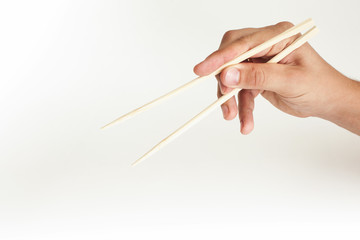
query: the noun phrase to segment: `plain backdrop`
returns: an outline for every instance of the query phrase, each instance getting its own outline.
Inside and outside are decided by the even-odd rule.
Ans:
[[[321,32],[311,41],[312,46],[331,64],[349,77],[360,80],[359,63],[360,48],[359,11],[359,0],[297,1],[186,0],[70,1],[0,1],[0,239],[250,239],[360,239],[360,144],[359,137],[331,123],[315,118],[300,119],[284,114],[260,97],[256,100],[254,132],[247,136],[240,135],[238,119],[225,122],[219,109],[145,162],[132,169],[130,164],[169,133],[216,99],[216,79],[211,79],[128,121],[103,131],[98,128],[120,115],[194,78],[193,66],[217,48],[224,32],[231,29],[266,26],[286,19],[296,24],[312,16]]]

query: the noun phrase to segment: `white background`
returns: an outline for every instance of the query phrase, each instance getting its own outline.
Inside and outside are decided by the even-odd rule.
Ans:
[[[360,32],[359,1],[291,1],[285,0],[257,1],[224,0],[220,1],[133,0],[129,1],[0,1],[0,239],[241,239],[360,239],[360,146],[359,137],[328,122],[314,118],[300,119],[283,114],[261,98],[256,100],[255,131],[247,137],[240,134],[238,120],[225,122],[219,109],[148,160],[133,168],[129,165],[162,138],[216,99],[216,83],[213,79],[181,94],[145,113],[103,132],[99,127],[128,111],[194,78],[191,68],[218,47],[223,33],[227,30],[248,27],[259,27],[287,20],[298,23],[309,17],[314,19],[321,32],[310,43],[332,65],[348,76],[359,79]]]

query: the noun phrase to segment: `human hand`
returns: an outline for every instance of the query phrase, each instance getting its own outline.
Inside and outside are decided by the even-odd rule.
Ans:
[[[238,105],[234,96],[222,105],[223,117],[228,120],[234,119],[238,112],[241,125],[241,133],[248,134],[253,130],[254,125],[253,114],[255,97],[260,94],[276,107],[286,113],[299,117],[317,116],[329,120],[360,135],[360,108],[354,105],[354,101],[360,103],[360,84],[344,76],[326,62],[309,44],[305,44],[291,53],[277,64],[264,64],[272,57],[280,52],[293,42],[299,35],[284,40],[273,46],[255,55],[246,62],[240,63],[226,68],[217,76],[218,82],[218,98],[236,88],[241,88],[238,97]],[[229,31],[224,34],[219,49],[210,55],[202,62],[195,66],[194,71],[199,76],[208,75],[222,65],[243,53],[293,26],[290,22],[282,22],[275,25],[259,28],[249,28]]]

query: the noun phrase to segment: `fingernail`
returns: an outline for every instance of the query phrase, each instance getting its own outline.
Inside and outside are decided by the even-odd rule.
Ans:
[[[221,106],[222,110],[224,119],[227,115],[229,110],[228,107],[229,106],[223,105]]]
[[[232,86],[237,85],[239,81],[240,73],[238,69],[234,68],[231,68],[227,70],[225,77],[225,83],[228,85]]]

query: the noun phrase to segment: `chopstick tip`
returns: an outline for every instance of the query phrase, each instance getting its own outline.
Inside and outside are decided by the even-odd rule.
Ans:
[[[136,166],[138,164],[148,157],[150,154],[149,153],[151,152],[149,152],[145,154],[138,159],[130,165],[133,167]]]
[[[103,130],[113,125],[115,122],[113,122],[115,121],[111,122],[101,127],[100,129]]]
[[[141,160],[141,158],[137,160],[131,164],[131,167],[135,167],[138,163],[139,165],[139,163]]]

